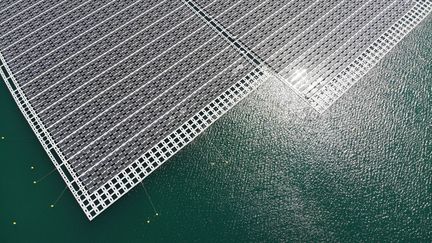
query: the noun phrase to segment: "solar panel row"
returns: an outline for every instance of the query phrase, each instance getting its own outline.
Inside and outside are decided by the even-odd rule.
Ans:
[[[21,109],[69,187],[88,217],[92,219],[132,188],[260,84],[269,74],[273,74],[288,84],[319,111],[324,110],[346,90],[335,91],[328,86],[351,87],[334,81],[376,41],[404,16],[404,23],[415,25],[429,13],[432,5],[430,0],[405,1],[397,0],[372,1],[318,0],[293,1],[193,0],[176,1],[136,0],[113,1],[22,0],[18,1],[1,1],[0,6],[0,26],[1,74]],[[406,27],[405,34],[411,29]]]
[[[260,57],[295,89],[307,99],[337,75],[357,57],[393,24],[411,9],[417,1],[387,0],[378,2],[371,0],[343,1],[337,0],[325,1],[319,0],[297,1],[288,0],[280,1],[241,1],[225,0],[216,5],[211,5],[209,0],[197,0],[212,16],[221,15],[217,19],[225,26],[230,26],[228,30]]]

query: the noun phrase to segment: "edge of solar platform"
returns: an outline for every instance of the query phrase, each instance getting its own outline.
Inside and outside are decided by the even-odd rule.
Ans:
[[[306,99],[313,108],[319,113],[323,113],[348,91],[355,84],[381,61],[395,46],[430,14],[432,10],[432,0],[416,0],[415,5],[403,16],[376,40],[361,54],[341,72],[319,89],[313,88],[309,90],[314,94],[307,98]]]
[[[71,173],[72,169],[68,164],[60,151],[51,136],[31,105],[17,82],[4,57],[0,50],[0,76],[3,80],[11,94],[21,112],[22,113],[40,142],[50,159],[81,207],[87,216],[89,212],[84,206],[85,206],[83,199],[89,196],[86,190],[74,173]]]
[[[232,86],[194,115],[177,129],[143,154],[140,158],[136,160],[91,194],[90,195],[75,175],[69,171],[73,171],[68,164],[55,144],[51,136],[35,112],[21,89],[2,54],[0,53],[0,74],[5,83],[22,113],[30,125],[49,157],[81,207],[89,220],[93,219],[117,200],[129,191],[176,153],[190,142],[224,114],[254,90],[267,79],[270,74],[266,68],[257,68]]]
[[[94,192],[91,196],[91,200],[96,200],[99,204],[95,209],[95,215],[90,215],[88,219],[92,219],[130,190],[175,154],[189,143],[229,110],[254,90],[270,76],[265,69],[256,68],[256,69],[228,89],[194,115],[177,129],[167,136],[132,163]]]

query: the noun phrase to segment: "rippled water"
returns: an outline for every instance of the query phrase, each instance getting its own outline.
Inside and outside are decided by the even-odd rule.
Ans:
[[[49,207],[62,192],[64,184],[55,172],[35,186],[32,182],[54,169],[15,106],[4,85],[0,89],[1,118],[0,135],[5,137],[0,143],[1,158],[0,183],[0,241],[37,241],[52,242],[60,239],[72,242],[87,241],[142,242],[165,241],[169,242],[290,241],[323,241],[432,240],[432,97],[432,22],[430,18],[396,48],[387,58],[323,115],[316,114],[287,88],[275,80],[271,80],[241,103],[144,182],[158,215],[153,211],[150,201],[142,187],[134,190],[92,222],[88,221],[68,191],[53,208]]]

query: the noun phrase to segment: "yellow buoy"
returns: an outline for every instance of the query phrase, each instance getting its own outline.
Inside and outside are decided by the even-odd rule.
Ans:
[[[13,225],[16,225],[17,224],[16,221],[13,221]]]
[[[55,206],[52,204],[49,206],[52,208]]]
[[[33,184],[36,184],[38,182],[34,181],[33,180]]]

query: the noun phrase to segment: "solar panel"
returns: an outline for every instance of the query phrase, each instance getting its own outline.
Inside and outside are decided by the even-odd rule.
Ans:
[[[377,62],[431,11],[431,0],[408,1],[388,0],[377,2],[365,0],[351,1],[326,1],[314,0],[296,1],[186,0],[182,1],[136,0],[65,1],[57,0],[1,1],[0,6],[0,47],[1,75],[21,110],[61,175],[89,219],[93,219],[162,164],[272,74],[290,86],[319,112],[324,111]]]
[[[2,22],[1,43],[3,56],[2,63],[8,60],[8,70],[4,70],[9,85],[30,120],[35,119],[34,127],[55,161],[87,215],[92,218],[156,168],[166,159],[200,132],[229,107],[240,99],[263,74],[250,61],[246,59],[186,5],[176,1],[115,1],[45,2],[44,7],[53,10],[37,16],[40,4],[36,3],[24,13],[31,15],[32,21],[25,22],[20,14]]]
[[[351,77],[340,78],[359,61],[360,56],[363,61],[369,52],[380,53],[369,50],[369,47],[379,45],[377,41],[389,43],[384,39],[396,30],[399,34],[395,44],[431,11],[431,1],[423,0],[385,0],[381,1],[365,0],[350,1],[346,0],[307,0],[303,1],[287,0],[246,1],[228,0],[223,0],[217,5],[210,4],[209,0],[196,0],[209,15],[216,16],[218,21],[224,26],[231,26],[227,29],[269,65],[277,74],[282,79],[319,112],[323,112],[341,96],[354,82]],[[391,46],[381,47],[383,51],[391,49]]]

